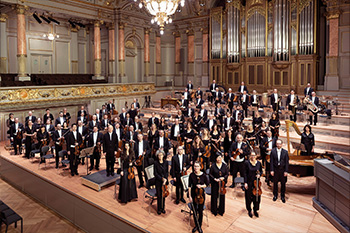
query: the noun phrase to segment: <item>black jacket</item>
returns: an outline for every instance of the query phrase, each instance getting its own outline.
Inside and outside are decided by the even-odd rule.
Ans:
[[[172,160],[171,175],[174,178],[179,178],[181,176],[180,163],[179,158],[177,153],[176,155],[172,157]],[[186,168],[186,171],[190,166],[190,162],[187,155],[185,154],[183,154],[182,167],[182,168]]]
[[[112,140],[110,139],[110,135],[108,131],[107,133],[103,135],[103,152],[106,153],[106,156],[114,156],[115,153],[118,149],[118,140],[117,136],[113,131],[112,136]]]
[[[283,172],[288,172],[289,162],[289,158],[288,151],[282,148],[280,159],[280,166],[284,167],[283,168]],[[278,157],[277,148],[273,148],[275,149],[272,149],[270,157],[270,171],[275,171],[278,165]]]

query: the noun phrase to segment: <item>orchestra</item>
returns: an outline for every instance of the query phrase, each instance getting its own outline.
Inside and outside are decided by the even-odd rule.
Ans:
[[[25,157],[30,158],[32,150],[48,146],[54,151],[57,170],[59,167],[59,152],[66,149],[69,157],[71,176],[78,175],[78,166],[85,163],[79,158],[83,148],[93,148],[89,170],[100,171],[100,160],[106,160],[106,176],[115,176],[115,172],[121,175],[118,200],[123,204],[137,199],[137,184],[139,189],[149,183],[145,168],[153,165],[154,178],[157,200],[157,215],[166,214],[165,203],[169,183],[173,183],[176,189],[175,204],[186,203],[184,194],[185,188],[181,178],[188,175],[189,204],[193,205],[194,231],[203,232],[202,225],[206,193],[204,188],[211,186],[210,210],[214,216],[225,214],[225,201],[226,187],[234,188],[236,177],[241,177],[245,180],[240,187],[245,193],[245,204],[249,217],[259,217],[258,212],[261,200],[261,177],[265,176],[268,187],[273,180],[273,202],[278,198],[278,183],[281,183],[281,199],[284,204],[289,160],[288,152],[282,148],[283,142],[280,138],[281,100],[283,96],[277,89],[271,90],[268,103],[263,105],[261,96],[254,90],[249,95],[247,86],[242,82],[235,94],[230,87],[225,94],[214,80],[205,94],[200,88],[195,89],[190,81],[178,101],[177,114],[160,114],[152,109],[147,119],[141,112],[140,104],[134,98],[128,109],[126,105],[119,115],[115,108],[114,101],[110,100],[90,116],[83,105],[74,117],[64,107],[55,120],[49,108],[42,119],[45,124],[29,110],[24,125],[11,113],[7,122],[9,135],[15,154],[21,154],[25,142]],[[290,120],[295,121],[299,103],[306,103],[309,108],[319,105],[319,99],[309,84],[305,91],[306,101],[300,101],[293,89],[287,97],[286,106],[291,112]],[[317,110],[309,118],[311,124],[305,126],[300,142],[305,146],[305,155],[310,155],[314,152],[315,140],[310,125],[317,122]],[[272,113],[267,120],[263,118],[265,108],[270,108]],[[69,124],[72,118],[77,119],[77,123]]]

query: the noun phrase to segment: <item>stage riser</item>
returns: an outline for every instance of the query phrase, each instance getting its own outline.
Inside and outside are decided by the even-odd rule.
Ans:
[[[312,131],[316,136],[318,134],[323,135],[335,137],[342,137],[349,138],[350,136],[350,131],[341,131],[337,129],[329,130],[331,129],[325,129],[313,128]],[[286,131],[286,128],[284,124],[282,124],[280,130]],[[303,131],[303,126],[299,126],[299,129],[302,133]]]
[[[73,193],[56,185],[42,177],[37,176],[28,170],[14,164],[1,156],[0,157],[0,172],[1,178],[14,186],[23,192],[29,195],[71,222],[75,225],[87,232],[94,232],[98,233],[103,232],[145,232],[131,223],[126,223],[126,220],[121,220],[114,214],[97,207],[93,203],[81,198]]]

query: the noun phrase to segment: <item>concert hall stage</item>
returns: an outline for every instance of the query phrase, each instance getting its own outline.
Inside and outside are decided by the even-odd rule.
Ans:
[[[51,164],[45,168],[43,163],[38,170],[38,160],[29,160],[17,155],[11,155],[4,148],[5,142],[0,142],[0,172],[1,178],[23,192],[29,195],[67,219],[85,231],[90,232],[190,232],[194,226],[192,219],[191,226],[188,225],[188,218],[180,210],[185,208],[185,204],[175,205],[175,188],[171,189],[171,194],[166,200],[166,214],[158,216],[156,212],[156,201],[152,206],[149,215],[148,210],[149,199],[143,200],[143,195],[146,189],[138,189],[138,200],[124,205],[115,200],[114,185],[103,188],[98,192],[82,184],[82,177],[78,176],[71,177],[70,172],[62,168],[56,169],[54,159],[51,160]],[[259,218],[250,219],[245,209],[244,194],[242,190],[228,188],[226,196],[226,211],[224,215],[216,217],[207,211],[209,227],[205,215],[203,221],[203,232],[235,232],[239,231],[250,232],[333,232],[337,231],[317,210],[312,207],[312,199],[315,195],[315,177],[306,177],[298,178],[291,175],[288,179],[286,197],[287,201],[284,205],[279,199],[275,202],[272,201],[272,189],[263,182],[262,202],[260,207]],[[79,165],[80,176],[86,174],[86,166]],[[206,205],[210,210],[210,196],[206,196]],[[102,158],[100,170],[105,169],[105,160]],[[30,219],[24,219],[24,223]],[[228,183],[231,184],[231,178]]]

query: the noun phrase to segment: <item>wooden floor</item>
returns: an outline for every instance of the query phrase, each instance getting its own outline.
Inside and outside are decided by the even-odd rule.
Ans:
[[[207,211],[209,226],[207,224],[206,218],[204,216],[203,227],[204,232],[234,232],[238,231],[245,232],[337,232],[337,230],[321,215],[312,207],[312,198],[315,192],[315,177],[309,177],[298,178],[291,176],[288,179],[286,197],[287,201],[284,205],[279,199],[275,202],[272,201],[272,189],[263,182],[263,192],[259,218],[249,218],[245,209],[244,194],[242,190],[236,189],[228,189],[226,196],[226,211],[224,215],[216,217]],[[8,151],[4,150],[5,142],[0,142],[0,154],[25,167],[33,172],[50,180],[61,186],[130,221],[151,232],[190,232],[194,225],[191,219],[191,226],[188,225],[188,218],[180,211],[186,206],[182,204],[177,205],[174,203],[175,197],[175,187],[166,201],[166,214],[158,216],[156,213],[156,202],[151,208],[150,216],[148,213],[148,199],[145,204],[143,200],[143,195],[146,189],[144,188],[138,190],[138,201],[136,201],[123,205],[114,199],[114,186],[105,188],[98,192],[82,185],[80,176],[71,177],[69,171],[57,170],[54,167],[54,160],[49,168],[45,169],[43,165],[38,170],[38,161],[33,162],[20,156],[10,155]],[[23,213],[29,214],[22,214],[26,224],[33,223],[32,231],[41,232],[74,232],[78,230],[68,224],[58,224],[63,221],[56,216],[57,219],[54,226],[47,224],[43,217],[48,215],[43,212],[53,215],[47,210],[42,212],[33,207],[33,211],[37,211],[38,215],[31,214],[23,206]],[[11,192],[17,191],[3,182],[0,185],[1,189],[0,193],[0,197],[12,207],[12,204],[25,203],[29,198],[20,192],[19,193],[16,201],[12,200]],[[79,173],[84,174],[87,167],[79,165]],[[35,223],[39,225],[40,221],[45,221],[41,226],[40,230],[36,230]],[[18,208],[13,208],[21,215],[22,207],[18,205]],[[105,159],[102,159],[100,168],[105,169]],[[210,205],[210,197],[207,196],[206,203],[209,208]],[[59,230],[59,225],[62,225],[62,231]],[[33,202],[33,206],[41,206]],[[229,180],[229,186],[231,183],[231,176]],[[5,189],[1,188],[5,185]]]
[[[13,187],[1,179],[0,180],[0,199],[24,219],[23,224],[24,224],[23,229],[25,233],[35,233],[39,232],[62,233],[66,232],[67,233],[83,232],[74,225],[51,210],[42,205],[33,199],[24,194]],[[19,232],[21,231],[20,224],[19,221],[16,229],[13,224],[8,227],[8,233]],[[2,225],[1,233],[5,232],[6,225]]]

